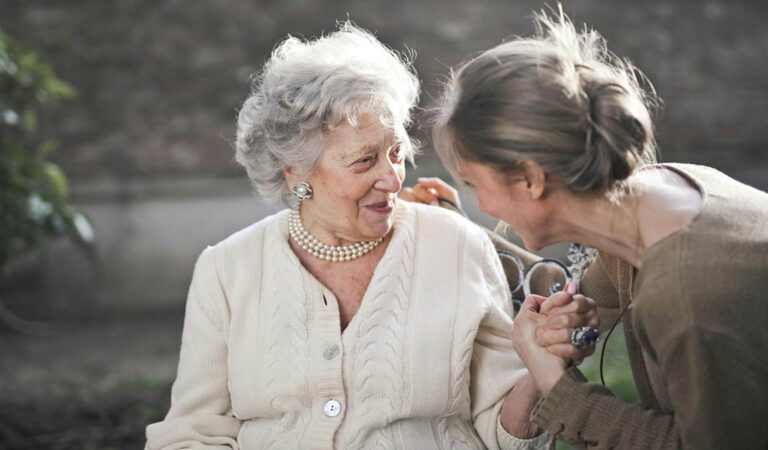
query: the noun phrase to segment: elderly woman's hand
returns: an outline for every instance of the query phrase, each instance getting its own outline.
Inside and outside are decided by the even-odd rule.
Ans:
[[[404,200],[432,205],[440,205],[438,198],[443,198],[453,203],[459,207],[461,206],[457,190],[438,177],[433,177],[429,178],[419,178],[416,186],[403,188],[399,196]],[[442,206],[454,210],[450,206],[445,204]]]
[[[600,322],[595,304],[593,300],[577,293],[577,284],[573,282],[566,286],[565,290],[554,294],[545,300],[541,305],[539,313],[546,316],[546,321],[539,326],[536,331],[536,342],[550,352],[565,358],[568,363],[579,364],[596,350],[594,345],[578,350],[571,342],[571,337],[574,329],[583,326],[597,328]]]
[[[531,294],[524,302],[514,321],[514,326],[511,335],[514,347],[517,352],[533,377],[541,393],[546,396],[565,371],[567,367],[565,360],[537,344],[536,330],[547,321],[547,316],[540,313],[540,308],[547,298]]]

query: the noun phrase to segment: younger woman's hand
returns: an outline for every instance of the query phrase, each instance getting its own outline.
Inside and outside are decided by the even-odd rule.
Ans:
[[[571,337],[575,328],[585,326],[597,329],[600,323],[595,302],[591,299],[577,293],[578,289],[576,283],[570,283],[565,290],[554,294],[541,303],[540,313],[547,318],[536,330],[536,342],[553,354],[566,358],[566,362],[578,365],[595,351],[595,345],[579,349],[571,343]]]
[[[429,178],[419,178],[416,186],[403,188],[399,196],[404,200],[431,205],[439,205],[438,197],[443,198],[452,202],[460,207],[460,203],[458,193],[454,188],[441,179],[436,177]],[[445,207],[449,209],[454,209],[447,205]]]

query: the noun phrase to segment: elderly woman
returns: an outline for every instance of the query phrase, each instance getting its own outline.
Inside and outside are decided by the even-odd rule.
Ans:
[[[399,448],[406,449],[471,448],[531,448],[546,444],[547,436],[529,423],[529,414],[540,395],[510,341],[509,291],[501,266],[487,237],[478,227],[444,210],[398,201],[406,163],[415,152],[405,128],[418,95],[418,83],[409,63],[365,32],[346,23],[336,32],[308,43],[291,37],[277,47],[239,113],[236,152],[261,197],[282,198],[294,206],[236,233],[202,253],[196,264],[187,304],[178,375],[173,387],[171,408],[164,421],[147,427],[148,449],[205,446],[220,448]],[[594,308],[591,314],[573,315],[573,320],[596,321]]]
[[[603,40],[593,31],[577,32],[561,11],[559,17],[537,16],[538,33],[532,37],[515,39],[480,54],[456,69],[439,108],[433,133],[439,154],[453,174],[477,192],[480,209],[507,222],[533,251],[559,241],[581,242],[601,252],[581,286],[607,312],[623,322],[632,369],[644,405],[624,403],[603,386],[587,382],[580,372],[549,352],[573,331],[561,327],[567,319],[543,321],[543,314],[577,309],[568,294],[557,294],[543,303],[529,297],[515,320],[514,344],[544,396],[531,417],[534,422],[562,439],[592,447],[665,449],[670,448],[768,448],[768,301],[768,195],[736,181],[711,168],[684,164],[653,164],[655,149],[649,105],[650,95],[642,92],[632,65],[607,53]],[[447,192],[436,180],[425,180],[407,194],[429,204]]]

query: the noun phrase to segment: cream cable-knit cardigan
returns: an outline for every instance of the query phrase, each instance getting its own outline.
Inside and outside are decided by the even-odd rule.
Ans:
[[[333,294],[303,268],[287,241],[287,210],[267,218],[206,249],[198,258],[188,298],[177,378],[173,386],[171,408],[164,421],[147,427],[148,449],[208,448],[259,449],[283,448],[340,449],[379,448],[389,449],[538,448],[547,444],[547,434],[528,440],[515,439],[502,428],[498,419],[504,396],[526,370],[510,342],[509,291],[500,263],[486,234],[476,225],[440,208],[399,202],[391,241],[379,263],[356,315],[341,334],[337,301]],[[341,404],[341,412],[335,417],[326,416],[323,406],[332,398]]]

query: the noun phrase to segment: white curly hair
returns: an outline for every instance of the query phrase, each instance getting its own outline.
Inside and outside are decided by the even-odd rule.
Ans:
[[[252,90],[239,112],[235,145],[236,159],[246,170],[258,195],[269,200],[283,199],[288,204],[289,191],[283,170],[289,166],[309,176],[324,148],[326,130],[344,121],[355,127],[361,115],[376,114],[384,125],[393,130],[398,139],[402,141],[406,158],[412,162],[416,146],[405,130],[411,122],[411,109],[416,105],[419,95],[419,82],[412,64],[413,52],[397,52],[385,46],[370,33],[347,21],[339,24],[337,31],[313,40],[304,40],[289,36],[277,46],[261,71],[255,76]]]

